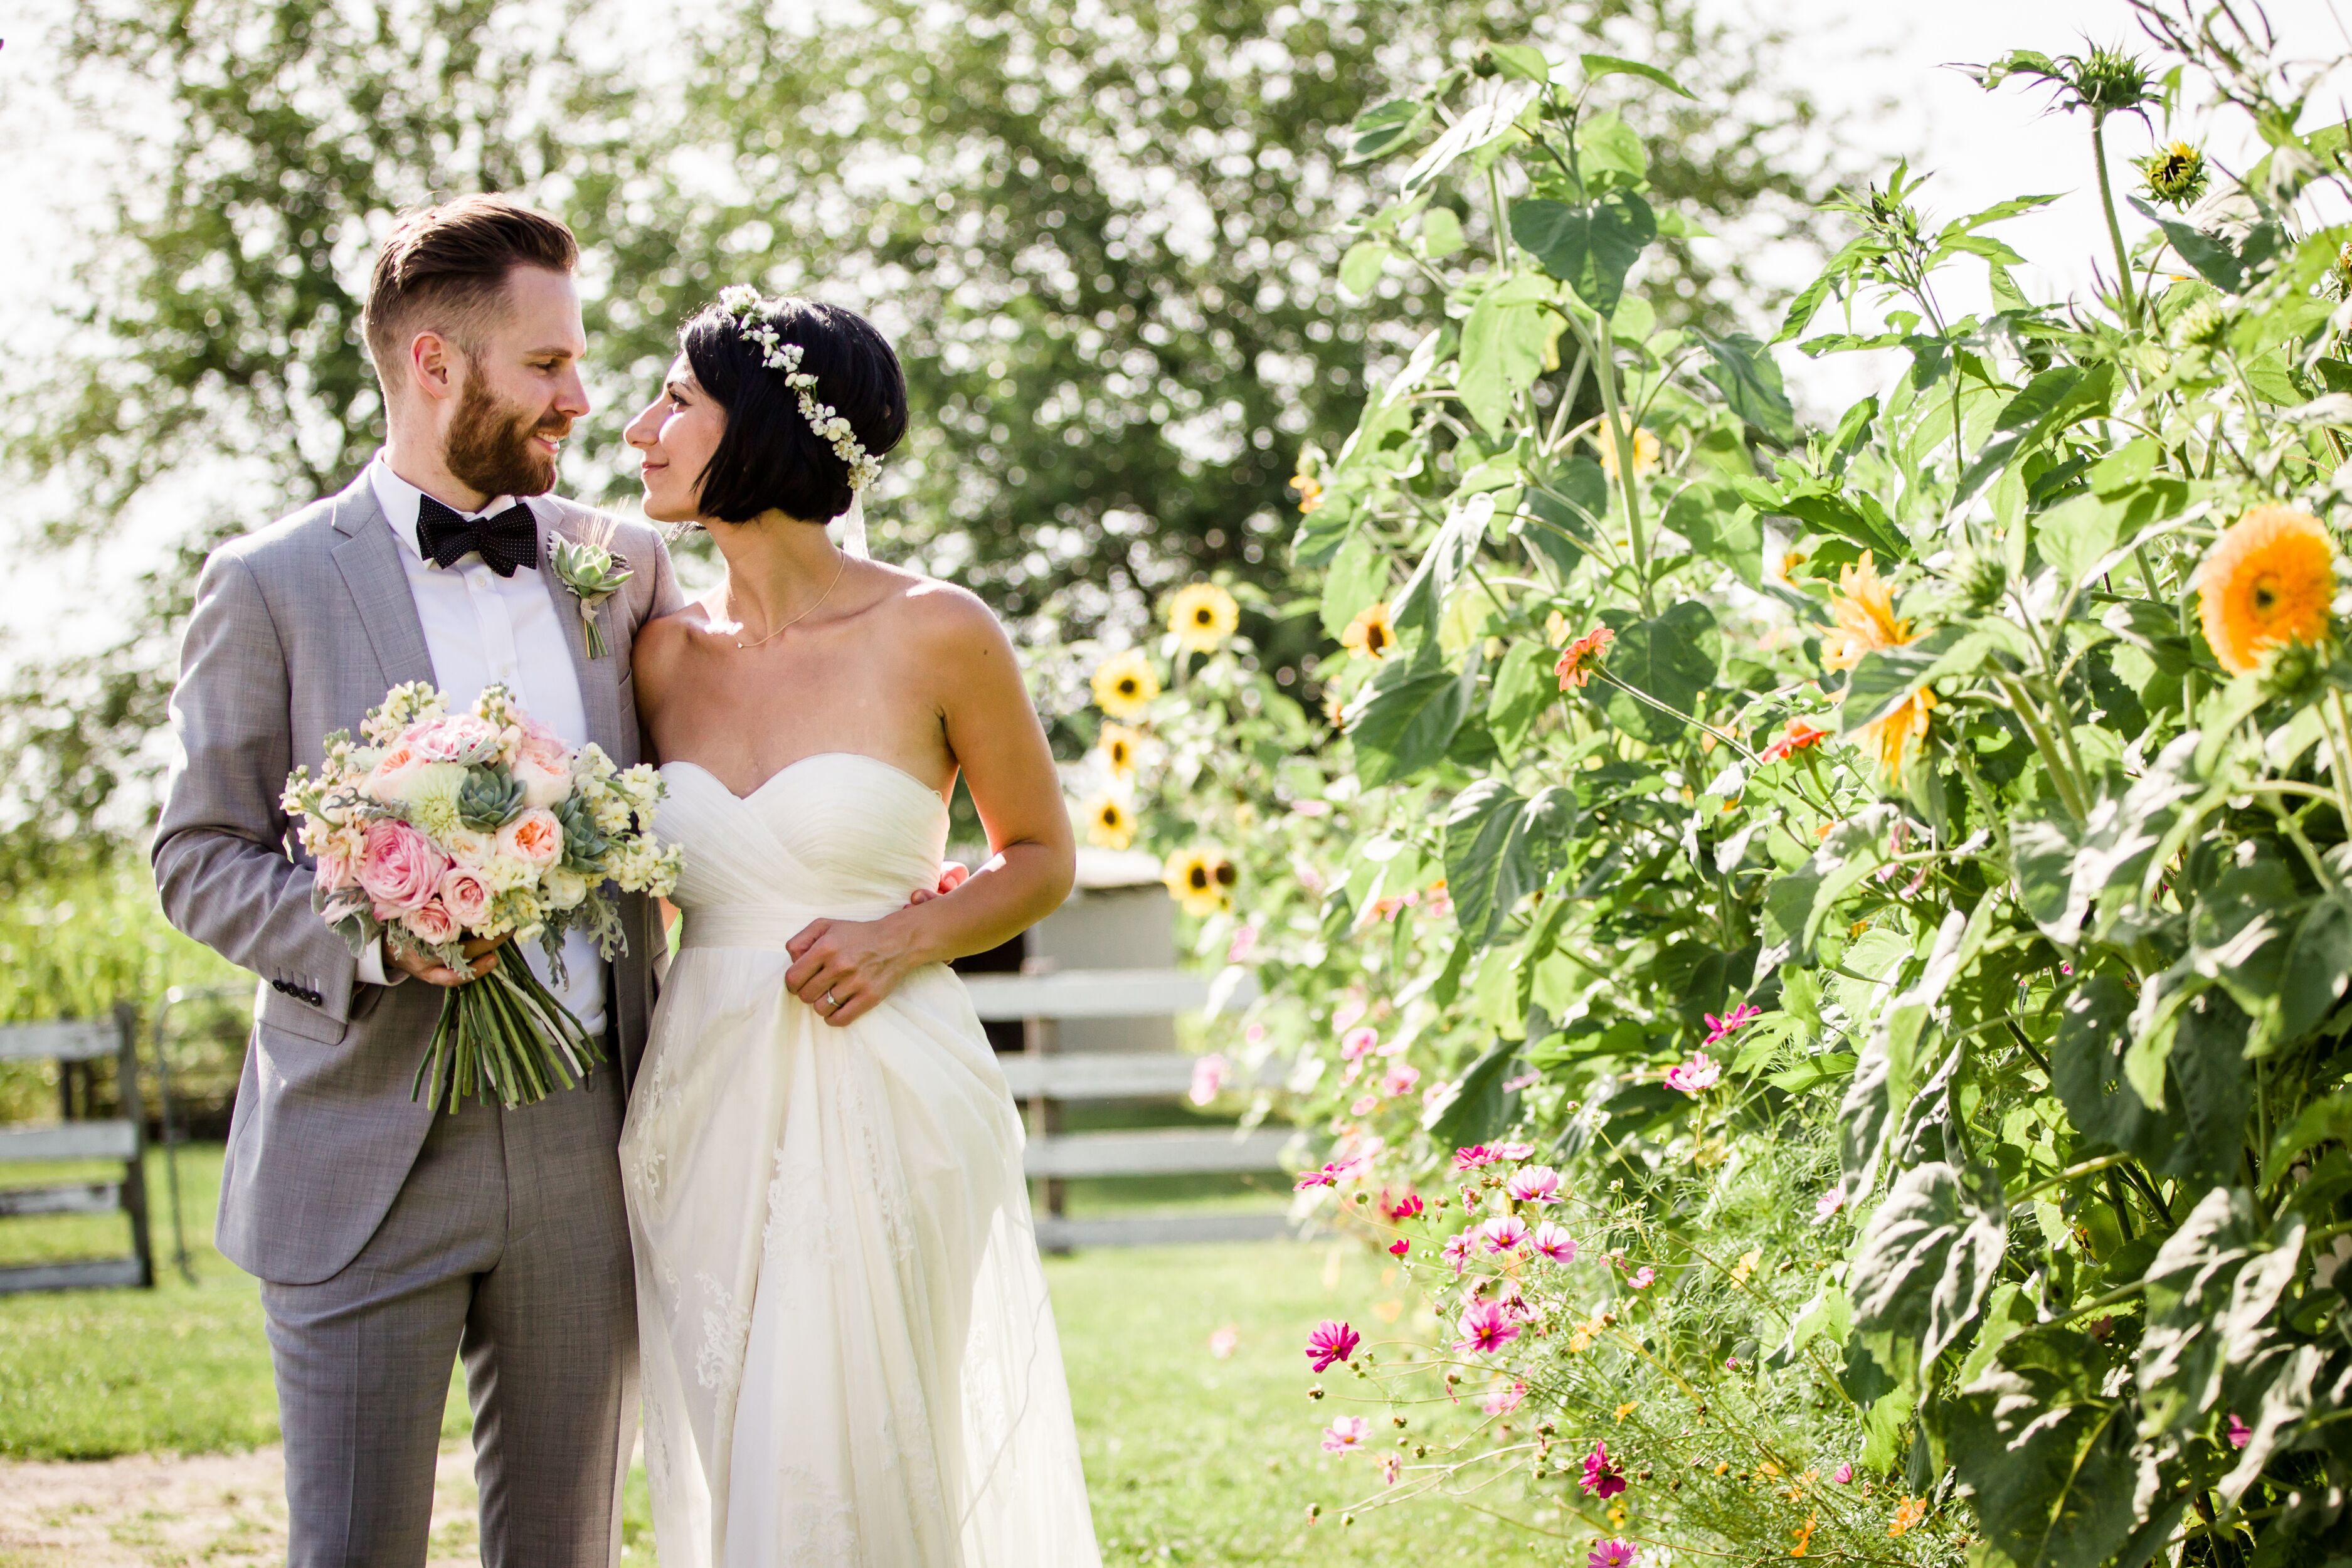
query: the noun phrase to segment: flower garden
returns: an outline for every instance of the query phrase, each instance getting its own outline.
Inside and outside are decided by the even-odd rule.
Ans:
[[[1338,285],[1360,298],[1393,268],[1430,284],[1430,318],[1355,425],[1307,444],[1296,475],[1298,602],[1199,581],[1165,601],[1165,635],[1092,665],[1092,750],[1069,770],[1074,806],[1094,843],[1160,853],[1203,965],[1255,971],[1263,998],[1220,1026],[1193,1098],[1301,1120],[1318,1138],[1297,1204],[1400,1261],[1431,1304],[1420,1318],[1303,1322],[1301,1435],[1353,1468],[1346,1505],[1307,1510],[1318,1529],[1378,1532],[1417,1508],[1471,1505],[1560,1563],[2307,1563],[2352,1559],[2352,731],[2336,533],[2352,516],[2352,244],[2308,216],[2346,194],[2346,130],[2297,133],[2306,107],[2227,31],[2146,12],[2171,57],[2011,55],[1974,72],[1987,91],[2041,93],[2099,158],[2126,127],[2166,132],[2109,205],[2096,300],[2031,300],[2000,226],[2048,196],[1937,219],[1927,183],[1901,168],[1835,202],[1842,247],[1778,321],[1748,333],[1664,329],[1638,283],[1644,254],[1693,220],[1650,199],[1650,150],[1612,106],[1684,89],[1639,62],[1498,44],[1420,93],[1365,109],[1351,155],[1390,170],[1389,202],[1356,223]],[[1774,353],[1895,353],[1903,374],[1821,429],[1795,418]],[[2217,201],[2200,127],[2171,121],[2183,69],[2207,74],[2265,149]],[[1297,690],[1262,671],[1251,635],[1311,615],[1328,651]],[[1959,274],[1987,281],[1992,310],[1957,313]],[[1287,1067],[1284,1091],[1244,1095],[1268,1061]],[[2119,203],[2153,226],[2127,247]]]

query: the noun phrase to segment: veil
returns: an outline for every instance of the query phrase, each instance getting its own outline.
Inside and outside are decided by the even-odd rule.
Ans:
[[[871,559],[868,546],[862,491],[854,491],[850,509],[837,519],[838,528],[835,537],[836,545],[846,554],[856,559]]]

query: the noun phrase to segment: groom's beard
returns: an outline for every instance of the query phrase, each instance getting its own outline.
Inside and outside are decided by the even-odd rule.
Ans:
[[[534,496],[551,490],[557,476],[557,458],[538,447],[531,438],[538,434],[560,439],[568,435],[572,420],[559,413],[536,413],[499,402],[478,378],[469,378],[461,395],[448,437],[444,459],[452,477],[488,498]]]

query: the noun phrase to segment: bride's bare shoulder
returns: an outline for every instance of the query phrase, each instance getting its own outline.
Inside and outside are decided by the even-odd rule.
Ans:
[[[919,642],[927,653],[982,652],[1006,646],[1005,636],[994,615],[978,595],[956,584],[892,566],[882,567],[896,580],[887,601],[894,629]]]
[[[639,626],[634,636],[632,650],[632,672],[642,685],[648,680],[658,682],[683,658],[697,638],[709,636],[711,623],[709,607],[698,599]]]

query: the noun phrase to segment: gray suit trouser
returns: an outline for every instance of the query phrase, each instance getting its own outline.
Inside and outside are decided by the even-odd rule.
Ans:
[[[440,1113],[386,1218],[352,1263],[320,1284],[262,1286],[288,1455],[291,1568],[419,1568],[426,1556],[437,1447],[453,1359],[462,1352],[475,1415],[482,1561],[490,1568],[610,1568],[619,1554],[624,1427],[636,1414],[634,1280],[617,1156],[623,1105],[617,1073],[604,1068],[584,1087],[512,1111],[468,1102],[456,1114]]]

